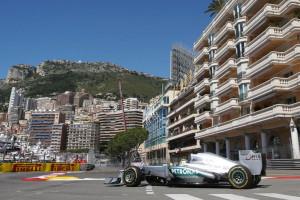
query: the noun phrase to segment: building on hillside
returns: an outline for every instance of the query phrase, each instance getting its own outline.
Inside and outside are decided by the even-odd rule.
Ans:
[[[40,97],[42,98],[38,98],[36,99],[37,103],[37,110],[41,110],[45,111],[50,110],[55,110],[56,108],[56,100],[49,97]]]
[[[31,114],[31,118],[29,124],[29,131],[30,135],[29,140],[30,144],[37,144],[40,140],[41,144],[45,147],[49,147],[51,145],[51,141],[52,129],[53,125],[56,124],[64,123],[65,119],[64,120],[64,116],[61,112],[53,111],[33,111]]]
[[[138,99],[136,98],[126,98],[124,104],[124,109],[130,110],[133,109],[138,109],[139,103]]]
[[[25,98],[25,104],[24,109],[25,113],[26,111],[35,110],[37,109],[37,100],[33,98]]]
[[[110,112],[103,112],[95,113],[94,116],[94,120],[99,122],[100,124],[100,136],[99,140],[101,149],[106,147],[107,144],[116,134],[124,131],[124,125],[123,112],[120,110],[116,111]],[[142,127],[143,114],[143,110],[133,109],[131,110],[124,110],[126,125],[127,129],[139,127]]]
[[[300,159],[298,130],[300,126],[300,64],[300,22],[299,18],[300,4],[291,0],[267,1],[229,0],[223,8],[203,32],[201,36],[194,44],[194,50],[200,53],[193,59],[197,69],[195,74],[197,81],[195,89],[197,96],[195,104],[197,115],[194,120],[199,129],[194,137],[201,142],[202,150],[217,153],[232,159],[237,159],[239,149],[255,149],[265,153],[268,159]]]
[[[74,105],[78,107],[82,107],[83,103],[84,100],[88,100],[90,99],[90,95],[83,90],[80,92],[76,92],[76,93],[74,97]]]
[[[23,111],[24,96],[24,92],[23,89],[17,89],[14,87],[12,87],[10,97],[8,111],[8,122],[10,126],[15,125],[13,124],[18,124],[18,121],[21,119]]]
[[[194,70],[193,59],[193,53],[179,45],[174,45],[171,50],[170,57],[170,78],[173,83],[176,84],[181,80],[185,77],[184,76]]]
[[[66,150],[67,142],[67,135],[68,125],[64,124],[65,123],[62,123],[58,124],[54,124],[52,125],[51,136],[50,150],[55,153],[58,153],[62,151]]]
[[[67,91],[63,93],[58,95],[57,98],[57,106],[58,106],[71,105],[69,104],[73,105],[74,103],[74,99],[75,93],[70,91]]]
[[[98,149],[99,137],[100,132],[100,127],[99,123],[91,122],[77,122],[69,125],[68,132],[67,146],[67,150],[75,150],[82,149],[80,150],[87,149],[94,149],[94,150]]]
[[[143,119],[143,123],[144,127],[149,133],[148,137],[144,145],[145,157],[147,164],[160,164],[169,162],[168,146],[166,141],[167,135],[167,122],[168,108],[169,104],[173,99],[177,92],[169,88],[168,88],[163,95],[160,95],[152,99],[149,104],[144,111]]]

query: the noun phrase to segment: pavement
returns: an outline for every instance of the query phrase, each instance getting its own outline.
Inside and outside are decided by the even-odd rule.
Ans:
[[[20,173],[6,173],[0,174],[0,199],[11,200],[78,200],[153,200],[222,200],[226,199],[233,200],[269,200],[273,199],[296,200],[300,200],[300,192],[299,188],[300,182],[300,171],[286,171],[276,170],[268,171],[268,176],[264,178],[257,188],[241,190],[232,189],[229,185],[204,185],[185,187],[181,187],[151,186],[144,182],[138,187],[131,188],[124,186],[110,186],[104,185],[104,178],[117,175],[117,169],[103,169],[101,170],[96,170],[87,172],[53,173],[40,172]],[[33,177],[49,177],[53,180],[41,181],[29,181],[25,179]],[[282,176],[291,177],[287,179],[276,179],[269,177],[279,177]],[[297,176],[299,178],[291,178]]]

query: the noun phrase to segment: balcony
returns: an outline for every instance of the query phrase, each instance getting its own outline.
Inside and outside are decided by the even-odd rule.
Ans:
[[[238,83],[236,78],[230,78],[229,80],[218,86],[217,90],[216,88],[216,94],[215,92],[216,96],[222,95],[221,94],[226,92],[232,88],[236,88],[238,87]]]
[[[210,85],[209,79],[208,78],[204,78],[202,81],[197,84],[194,90],[195,93],[197,93],[203,90],[205,87],[209,87]]]
[[[248,126],[251,126],[265,122],[269,120],[281,118],[289,118],[297,116],[299,116],[300,110],[300,102],[291,105],[279,104],[278,104],[252,113],[248,115],[243,116],[224,123],[219,124],[216,126],[206,129],[202,130],[196,134],[195,138],[198,139],[218,134],[223,133],[241,128]]]
[[[286,65],[295,60],[300,58],[300,44],[296,45],[285,52],[271,52],[259,60],[254,63],[250,65],[247,71],[247,75],[245,75],[249,78],[255,76],[256,74],[268,69],[270,65],[275,64]]]
[[[170,112],[168,116],[167,115],[168,118],[181,111],[185,108],[193,104],[194,104],[194,103],[196,99],[197,98],[193,98],[187,102],[176,109]]]
[[[174,140],[176,139],[187,136],[191,134],[194,134],[199,130],[195,129],[191,129],[189,128],[184,131],[180,132],[179,132],[175,134],[170,134],[170,136],[165,140],[168,141]]]
[[[167,129],[170,129],[175,127],[183,123],[196,117],[198,115],[194,113],[195,114],[190,114],[185,116],[179,120],[175,122],[172,122],[174,123],[168,125]]]
[[[200,66],[200,67],[196,72],[194,76],[197,78],[198,77],[202,77],[200,76],[204,75],[205,72],[209,70],[209,66],[207,62],[204,62],[206,63],[202,63],[204,64]]]
[[[223,76],[229,72],[231,68],[232,69],[236,69],[237,67],[235,60],[236,59],[229,59],[228,61],[221,66],[219,67],[218,68],[215,73],[215,77],[218,78],[222,77]]]
[[[233,50],[231,49],[235,50],[235,45],[234,40],[228,40],[225,44],[218,49],[216,54],[215,56],[215,60],[219,60],[224,54],[230,50]]]
[[[208,120],[212,120],[212,118],[210,114],[210,111],[206,111],[200,114],[195,118],[195,122],[196,124],[200,124],[200,123],[205,121]]]
[[[298,0],[285,0],[287,1],[282,1],[279,5],[271,4],[267,4],[254,16],[248,21],[245,27],[244,34],[246,35],[255,30],[267,17],[271,16],[275,17],[278,16],[282,16],[283,14],[296,7],[300,7],[300,1]]]
[[[267,29],[253,40],[250,42],[249,42],[247,47],[246,48],[246,54],[249,55],[254,52],[257,51],[270,40],[282,40],[294,33],[298,31],[300,31],[300,20],[298,19],[292,19],[291,21],[281,28],[275,27],[270,27]]]
[[[233,99],[228,99],[230,100],[223,102],[225,103],[220,104],[217,106],[215,111],[214,114],[220,114],[232,109],[240,109],[239,102],[237,98],[231,98]]]
[[[204,56],[208,56],[208,54],[209,52],[207,47],[206,47],[202,49],[202,52],[201,50],[197,56],[196,56],[194,60],[194,64],[198,64],[198,63]]]
[[[202,107],[200,106],[207,104],[205,103],[210,103],[211,100],[210,99],[209,95],[205,95],[203,96],[198,96],[195,103],[195,108],[197,108]]]
[[[228,21],[220,30],[215,36],[215,38],[214,42],[217,43],[229,32],[234,32],[234,28],[232,22]]]
[[[213,20],[202,33],[202,34],[198,40],[194,43],[194,50],[195,50],[202,46],[200,45],[206,40],[208,36],[213,30],[220,21],[224,19],[224,17],[229,13],[227,12],[232,12],[233,8],[237,2],[237,0],[230,0],[232,1],[227,1],[227,2],[219,13],[215,16]]]
[[[284,90],[282,91],[291,90],[297,87],[300,87],[300,73],[298,73],[288,78],[280,78],[276,77],[257,86],[251,89],[248,94],[248,98],[250,99],[254,99],[266,96],[270,93],[277,91]]]
[[[249,1],[245,1],[245,2],[242,6],[242,15],[245,16],[248,10],[252,8],[258,0],[251,0]]]

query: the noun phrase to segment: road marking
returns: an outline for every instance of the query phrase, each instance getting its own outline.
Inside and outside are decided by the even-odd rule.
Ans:
[[[202,199],[186,194],[165,194],[165,195],[174,200],[202,200]]]
[[[148,195],[153,195],[154,193],[153,189],[151,185],[149,185],[145,187],[146,193]]]
[[[258,195],[268,197],[279,199],[288,200],[300,200],[300,197],[288,195],[286,195],[275,193],[256,193],[256,195]]]
[[[210,194],[211,196],[215,196],[221,198],[230,200],[234,199],[235,200],[259,200],[257,199],[251,198],[238,195],[232,194]]]

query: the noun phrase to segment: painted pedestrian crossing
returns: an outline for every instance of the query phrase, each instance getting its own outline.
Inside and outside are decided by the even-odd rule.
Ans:
[[[214,199],[218,198],[221,200],[260,200],[260,197],[271,199],[288,200],[300,200],[300,197],[298,196],[287,195],[283,194],[273,193],[253,193],[255,194],[247,194],[247,196],[232,194],[208,194],[208,196],[210,196],[214,198]],[[187,194],[165,194],[165,196],[166,196],[173,200],[208,200],[211,198],[205,198],[201,197],[201,198],[191,195]],[[249,195],[250,195],[252,196],[250,197]]]

